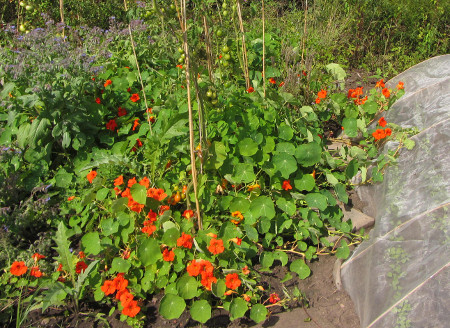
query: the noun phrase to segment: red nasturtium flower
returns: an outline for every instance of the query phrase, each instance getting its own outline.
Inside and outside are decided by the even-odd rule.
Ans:
[[[249,87],[247,90],[248,93],[253,93],[255,91],[253,87]]]
[[[193,210],[186,210],[184,211],[182,216],[186,218],[187,219],[189,219],[193,217],[194,215],[194,214]]]
[[[106,128],[112,131],[116,130],[118,126],[115,120],[116,119],[112,119],[106,124]]]
[[[327,94],[327,91],[323,89],[321,89],[318,93],[317,97],[321,99],[325,99]]]
[[[42,276],[43,275],[38,266],[35,266],[31,268],[30,275],[35,277],[38,278]]]
[[[171,262],[174,261],[175,254],[174,254],[173,250],[170,250],[170,252],[167,248],[165,249],[164,250],[162,254],[163,256],[163,260],[167,262]]]
[[[193,259],[189,265],[188,263],[186,270],[187,268],[187,273],[191,276],[195,277],[198,276],[201,272],[202,268],[201,264],[194,259],[194,261]]]
[[[177,240],[177,246],[180,247],[184,247],[190,249],[191,249],[193,244],[192,236],[183,232],[182,231],[182,235]]]
[[[132,130],[133,130],[134,132],[137,127],[138,125],[139,127],[139,119],[135,119],[134,123],[133,124]]]
[[[147,234],[148,237],[152,235],[155,230],[156,232],[156,226],[151,224],[147,224],[145,223],[149,221],[145,221],[144,223],[144,227],[140,229],[143,233]]]
[[[278,295],[279,294],[273,293],[270,295],[269,302],[273,304],[274,304],[278,302],[279,300],[280,302],[280,299]]]
[[[136,94],[132,94],[132,97],[131,95],[130,99],[132,102],[136,102],[140,100],[139,94],[135,93]]]
[[[97,104],[101,104],[101,100],[98,96],[95,101]]]
[[[133,300],[123,304],[123,307],[122,314],[126,315],[130,317],[134,317],[139,313],[141,308],[137,305],[137,301]]]
[[[62,264],[59,264],[57,269],[55,270],[59,272],[63,270],[63,268]]]
[[[377,82],[375,87],[378,88],[384,88],[385,86],[384,80],[382,78],[381,80]]]
[[[135,184],[137,183],[136,178],[134,177],[131,179],[129,179],[127,184],[128,186],[128,188],[130,188]]]
[[[238,288],[241,284],[241,281],[237,273],[231,273],[233,274],[229,274],[226,276],[226,280],[225,283],[228,288],[234,290]]]
[[[130,302],[133,301],[134,297],[131,293],[127,292],[129,293],[122,293],[119,298],[120,302],[121,302],[122,306],[126,306],[124,305]]]
[[[105,89],[106,87],[112,84],[112,81],[110,79],[106,80],[106,82],[104,84]]]
[[[392,130],[389,128],[387,128],[383,131],[385,131],[386,136],[390,136],[392,134]]]
[[[121,117],[126,115],[127,113],[126,109],[121,107],[119,107],[118,110],[118,116]]]
[[[283,81],[279,84],[279,88],[280,87],[284,86],[285,82]]]
[[[379,140],[385,138],[386,136],[386,135],[385,131],[381,129],[377,129],[376,131],[372,133],[372,134],[375,139],[375,140]]]
[[[210,247],[209,245],[208,250],[212,253],[216,255],[222,253],[224,250],[223,241],[220,239],[218,239],[212,238],[210,242]]]
[[[318,96],[315,101],[316,104],[320,104],[321,100]]]
[[[117,291],[125,290],[128,285],[128,280],[124,278],[124,274],[123,273],[119,273],[116,277],[117,278],[114,278],[113,282]]]
[[[269,79],[269,83],[274,84],[276,84],[276,81],[273,77]]]
[[[378,123],[381,127],[385,127],[387,123],[387,122],[384,117],[382,117],[378,120]]]
[[[105,294],[105,295],[109,295],[114,293],[116,291],[116,287],[113,281],[111,280],[106,280],[102,286],[101,289]]]
[[[11,274],[15,275],[16,276],[20,276],[26,273],[28,269],[28,268],[23,261],[14,261],[10,269]]]
[[[71,200],[75,199],[75,196],[70,196],[66,199],[69,201],[73,201]]]
[[[119,186],[123,184],[124,183],[123,179],[123,175],[121,175],[115,179],[114,182],[114,186]]]
[[[149,220],[147,221],[154,222],[155,222],[157,217],[157,213],[156,213],[151,210],[150,210],[148,214],[147,213],[147,217]]]
[[[126,288],[125,288],[121,290],[118,290],[115,296],[116,299],[119,300],[120,300],[123,295],[129,294],[131,295],[128,289]]]
[[[150,182],[150,180],[146,177],[142,178],[139,182],[139,184],[145,187],[145,188],[149,188]]]
[[[78,263],[77,261],[76,268],[76,273],[79,274],[82,272],[86,271],[84,270],[89,266],[83,261],[79,261]]]
[[[385,98],[389,98],[390,97],[390,93],[389,89],[385,88],[383,89],[382,90],[382,94],[383,94]]]
[[[36,262],[41,259],[44,259],[45,257],[45,256],[38,253],[34,253],[32,257],[34,260]]]
[[[162,207],[161,205],[158,213],[159,215],[163,215],[165,211],[169,210],[170,208],[170,206],[166,205],[162,205]]]
[[[182,69],[183,67],[183,66],[179,64],[177,65],[176,66],[176,67]]]
[[[78,257],[79,255],[80,260],[81,259],[85,258],[85,253],[82,251],[80,251]]]
[[[97,172],[92,170],[93,171],[91,171],[87,174],[87,178],[90,183],[92,183],[94,179],[97,175]]]
[[[285,180],[284,182],[283,180],[282,187],[283,189],[287,191],[288,190],[289,190],[293,189],[290,183],[290,180]]]
[[[238,246],[241,245],[242,241],[242,239],[238,237],[236,237],[229,240],[237,244]]]
[[[398,90],[404,89],[404,83],[401,81],[399,81],[396,87],[397,87]]]

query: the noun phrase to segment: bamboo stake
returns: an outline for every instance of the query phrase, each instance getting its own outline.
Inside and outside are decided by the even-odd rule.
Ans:
[[[263,83],[264,99],[266,96],[266,85],[265,66],[265,17],[264,0],[262,0],[262,16],[263,42],[263,59],[262,57],[263,67],[262,71],[263,79]]]
[[[146,110],[147,120],[149,125],[149,129],[152,136],[153,134],[152,127],[150,118],[150,114],[148,110],[149,106],[147,100],[143,81],[138,61],[134,44],[134,40],[131,29],[131,25],[132,24],[128,23],[128,29],[130,37],[132,48],[136,66],[137,69],[140,82],[143,96]],[[128,10],[127,6],[127,2],[128,1],[124,0],[124,7],[126,12]],[[64,0],[59,0],[62,1]]]
[[[63,35],[63,40],[65,39],[64,37],[65,33],[65,29],[64,22],[65,24],[64,15],[64,0],[60,0],[59,2],[60,10],[61,23],[63,23],[63,30],[62,37]]]
[[[302,41],[302,47],[301,62],[301,66],[303,70],[305,68],[304,64],[304,60],[305,44],[307,33],[307,14],[308,4],[308,0],[305,0],[304,17],[304,33]]]
[[[212,69],[212,55],[211,44],[211,40],[207,23],[206,16],[203,16],[204,27],[205,31],[205,39],[206,49],[207,59],[207,63],[209,78],[212,83],[214,83]]]
[[[249,76],[248,67],[248,61],[246,47],[244,30],[240,4],[239,0],[236,0],[237,11],[240,25],[240,30],[242,38],[242,48],[243,64],[244,76],[246,81],[246,85],[248,89],[250,86]]]
[[[191,162],[191,167],[194,190],[195,199],[196,207],[196,212],[198,224],[198,228],[202,230],[202,222],[200,212],[200,207],[198,199],[197,173],[196,168],[195,156],[194,137],[194,131],[193,116],[191,99],[190,92],[190,59],[187,38],[186,6],[186,0],[181,0],[181,24],[183,36],[183,44],[186,58],[185,59],[186,86],[187,92],[188,103],[189,125],[190,148]]]

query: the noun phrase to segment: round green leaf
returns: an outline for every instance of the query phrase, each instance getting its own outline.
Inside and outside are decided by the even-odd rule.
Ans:
[[[96,199],[99,201],[100,201],[104,200],[107,196],[109,192],[109,188],[103,188],[99,190],[98,190],[96,195]]]
[[[354,118],[346,118],[348,117],[344,118],[342,122],[342,126],[344,127],[344,131],[347,136],[352,137],[356,137],[357,135],[357,120]]]
[[[191,299],[197,296],[198,288],[198,284],[197,280],[193,277],[189,276],[185,276],[181,277],[178,281],[176,286],[178,293],[182,298],[187,299]]]
[[[296,211],[296,207],[294,202],[292,201],[288,201],[284,198],[281,198],[277,199],[276,203],[278,207],[289,215],[294,215]]]
[[[128,261],[124,259],[120,258],[114,258],[112,262],[110,272],[112,273],[116,272],[121,273],[127,273],[131,266],[131,263]]]
[[[288,256],[285,252],[279,251],[274,251],[273,254],[274,260],[279,260],[281,262],[282,266],[285,266],[287,264],[288,260]]]
[[[226,290],[226,286],[224,280],[222,279],[218,279],[217,283],[213,283],[211,287],[212,292],[215,296],[220,298],[223,297]]]
[[[300,279],[304,279],[308,277],[309,276],[311,272],[310,269],[304,261],[305,260],[300,259],[296,259],[298,260],[293,261],[290,266],[290,271],[297,273]]]
[[[260,256],[260,262],[263,268],[263,269],[267,269],[271,267],[274,261],[274,256],[272,252],[262,252]]]
[[[341,246],[337,249],[336,256],[337,258],[344,259],[348,258],[350,251],[347,243],[345,240],[341,240]]]
[[[260,304],[256,304],[252,306],[250,313],[250,318],[257,323],[264,321],[266,318],[268,313],[267,309],[264,305]]]
[[[158,260],[162,258],[159,245],[157,241],[153,239],[144,239],[141,244],[138,248],[137,256],[141,263],[145,266],[156,263]]]
[[[260,196],[253,200],[253,201],[250,206],[250,210],[253,214],[255,218],[258,218],[263,216],[268,218],[271,219],[275,216],[275,210],[273,202],[271,198],[267,196]]]
[[[243,156],[251,156],[255,154],[258,150],[258,146],[256,142],[255,142],[250,138],[245,138],[238,143],[239,153]]]
[[[282,123],[279,128],[278,130],[279,134],[279,138],[282,139],[287,140],[287,141],[292,139],[294,130],[289,126],[283,123]]]
[[[230,212],[239,211],[242,213],[245,213],[250,207],[250,202],[246,198],[240,197],[235,197],[230,204],[229,207]]]
[[[145,186],[135,183],[130,189],[131,194],[134,200],[139,203],[141,204],[145,204],[146,203],[147,193]]]
[[[348,196],[345,185],[341,184],[342,183],[337,183],[334,187],[336,194],[339,200],[346,204],[348,203]]]
[[[98,255],[101,251],[102,249],[98,232],[89,232],[82,237],[82,244],[84,248],[85,252],[89,253],[93,255]]]
[[[234,169],[234,173],[232,178],[234,182],[241,183],[249,183],[255,180],[256,178],[252,164],[237,163]]]
[[[317,208],[322,211],[324,211],[327,207],[328,206],[327,201],[327,197],[319,193],[310,193],[305,196],[305,199],[309,207],[313,208]]]
[[[311,143],[301,145],[296,149],[295,156],[297,158],[298,162],[304,166],[311,166],[319,162],[321,158],[322,149],[320,145],[314,142],[309,142]]]
[[[236,319],[244,316],[248,308],[247,302],[240,298],[236,298],[231,301],[229,310],[230,314],[230,320],[232,320],[232,321]]]
[[[162,242],[167,245],[171,247],[175,247],[177,243],[177,240],[180,236],[180,232],[175,228],[171,228],[166,231],[165,231],[163,236],[162,238]]]
[[[108,236],[112,234],[117,233],[119,228],[119,223],[111,218],[107,218],[109,219],[104,219],[100,222],[100,226],[102,230],[104,236]]]
[[[275,147],[275,142],[273,137],[269,136],[265,138],[265,144],[262,148],[262,151],[265,153],[269,153],[273,151]]]
[[[273,156],[273,160],[272,160],[275,166],[281,173],[282,177],[288,179],[291,173],[295,172],[297,169],[297,162],[294,157],[285,153],[280,153],[282,154],[277,154]]]
[[[315,181],[313,177],[309,174],[302,174],[300,173],[294,180],[294,184],[297,190],[302,191],[304,190],[309,191],[313,190],[315,186]]]
[[[199,322],[204,323],[210,319],[211,317],[211,307],[207,300],[201,300],[197,301],[194,301],[190,309],[191,318]]]
[[[177,295],[171,294],[166,294],[161,300],[159,310],[159,312],[165,319],[170,320],[179,318],[180,316],[183,312],[186,306],[184,299]]]
[[[293,143],[283,142],[276,144],[276,148],[275,153],[279,154],[284,153],[291,155],[295,155],[295,151],[296,149]]]

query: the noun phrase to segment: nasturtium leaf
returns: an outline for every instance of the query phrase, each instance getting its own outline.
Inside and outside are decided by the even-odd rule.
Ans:
[[[135,201],[141,204],[145,204],[146,203],[147,193],[146,187],[140,184],[136,183],[130,188],[131,195]]]
[[[278,129],[279,138],[287,141],[291,140],[294,132],[292,128],[284,123],[282,123]]]
[[[346,189],[346,188],[343,184],[339,183],[337,183],[334,187],[336,194],[339,200],[346,204],[348,203],[348,195]]]
[[[300,279],[304,279],[308,277],[309,276],[311,272],[310,269],[304,261],[305,260],[300,259],[296,259],[298,260],[293,261],[290,266],[290,271],[297,273]]]
[[[287,272],[283,278],[282,278],[280,282],[283,283],[292,279],[293,278],[291,273],[289,272]]]
[[[175,247],[177,244],[177,240],[180,236],[180,232],[175,228],[170,228],[164,232],[164,234],[162,238],[162,242],[168,246],[171,247]],[[165,223],[170,222],[172,221],[168,221]]]
[[[253,226],[246,224],[245,226],[244,224],[244,229],[247,235],[250,240],[255,242],[259,240],[258,239],[259,236],[257,231]]]
[[[363,110],[368,114],[375,114],[379,109],[379,105],[374,101],[370,99],[369,98],[362,106]]]
[[[211,290],[213,294],[217,297],[221,298],[224,297],[224,294],[226,290],[226,285],[224,280],[222,279],[218,279],[217,283],[213,283],[211,287]]]
[[[108,236],[112,234],[117,233],[119,228],[119,223],[113,219],[111,218],[106,218],[108,219],[103,219],[100,223],[100,227],[104,236]]]
[[[127,213],[123,212],[119,212],[116,217],[117,220],[120,226],[127,226],[130,222],[130,217]]]
[[[354,159],[349,162],[345,171],[345,173],[348,179],[350,179],[354,177],[357,173],[359,168],[359,164],[357,160],[355,159]]]
[[[209,154],[212,156],[207,159],[207,160],[205,165],[206,169],[216,169],[220,168],[227,157],[226,147],[223,143],[215,141],[215,143],[214,141],[209,149]]]
[[[288,179],[291,173],[295,172],[297,169],[297,162],[293,156],[283,153],[279,154],[277,154],[273,156],[272,162],[273,162],[276,168],[281,174],[283,178]]]
[[[271,267],[274,261],[274,256],[272,252],[262,252],[260,256],[260,262],[262,266],[263,269],[267,269]]]
[[[148,292],[152,287],[154,283],[155,279],[155,274],[153,270],[146,270],[144,275],[142,279],[140,280],[140,284],[142,288],[145,292]]]
[[[299,173],[294,179],[294,185],[297,190],[302,191],[304,190],[309,191],[313,190],[315,186],[315,179],[309,174],[305,174]]]
[[[295,157],[297,158],[298,162],[304,166],[311,166],[319,162],[321,158],[322,149],[320,145],[314,142],[309,143],[298,146],[295,153]]]
[[[242,213],[246,212],[250,207],[250,202],[246,198],[240,197],[234,197],[229,206],[229,211],[232,212],[239,211]]]
[[[154,239],[148,238],[149,239],[145,239],[141,240],[141,243],[138,248],[137,255],[138,258],[144,266],[145,266],[156,263],[158,260],[162,258],[162,255],[161,255],[159,243]]]
[[[288,255],[284,252],[280,251],[276,251],[272,253],[273,255],[274,260],[278,260],[280,261],[282,266],[285,266],[287,264],[288,260]]]
[[[185,309],[186,305],[184,299],[177,295],[171,294],[167,294],[161,299],[160,303],[159,312],[165,319],[170,320],[179,318]]]
[[[279,142],[281,143],[277,143],[276,148],[274,153],[281,154],[281,153],[285,153],[291,155],[295,155],[295,151],[296,149],[293,143],[285,142]]]
[[[345,117],[342,122],[342,126],[344,127],[344,131],[347,136],[352,137],[356,137],[357,135],[357,121],[355,118],[351,118]]]
[[[117,258],[117,257],[113,259],[110,270],[110,273],[116,273],[114,272],[123,273],[127,273],[131,266],[131,263],[125,259],[119,258]]]
[[[197,280],[193,277],[186,275],[179,279],[176,285],[176,288],[178,292],[178,295],[185,299],[191,299],[197,296],[198,290],[198,284]]]
[[[233,181],[237,182],[238,183],[249,183],[255,180],[256,178],[252,164],[237,163],[234,169],[234,173],[232,177]]]
[[[348,258],[350,251],[347,243],[345,240],[341,240],[341,246],[337,249],[336,256],[337,258],[344,259]]]
[[[211,317],[211,311],[212,313],[211,307],[207,300],[197,300],[199,301],[194,301],[190,309],[191,318],[199,322],[204,323],[210,319]]]
[[[329,172],[331,173],[326,173],[326,178],[329,183],[334,186],[339,182],[337,178],[335,177],[333,173]]]
[[[243,138],[238,144],[239,153],[243,156],[251,156],[255,154],[258,150],[258,144],[250,138]]]
[[[98,190],[96,195],[96,199],[99,201],[103,201],[107,196],[109,192],[109,188],[101,188],[103,189]]]
[[[98,232],[94,231],[96,232],[91,232],[87,233],[83,236],[81,240],[83,246],[86,253],[94,255],[98,255],[101,252],[102,248],[100,244],[100,240]]]
[[[111,207],[112,211],[115,213],[125,210],[128,203],[128,198],[124,197],[118,199],[113,201]]]
[[[58,187],[64,188],[70,185],[73,177],[73,174],[69,173],[63,168],[61,168],[57,173],[55,176],[55,185]]]
[[[296,210],[296,207],[294,202],[292,201],[288,201],[284,198],[278,198],[276,202],[277,206],[283,211],[287,213],[287,214],[291,216],[295,214]]]
[[[257,323],[264,321],[266,319],[268,312],[267,308],[264,305],[260,304],[256,304],[252,306],[250,313],[250,318]]]
[[[328,205],[327,202],[327,197],[319,193],[308,193],[305,197],[308,206],[312,208],[317,208],[322,211],[325,210]]]
[[[230,320],[232,321],[239,318],[243,317],[248,309],[248,306],[246,301],[245,301],[241,298],[234,298],[231,302],[229,310],[230,314]]]
[[[264,153],[269,153],[273,151],[275,147],[275,142],[273,137],[269,136],[268,136],[266,137],[265,138],[265,143],[262,149]]]
[[[271,198],[267,196],[260,196],[255,199],[252,202],[250,206],[250,210],[256,218],[258,218],[264,216],[270,219],[272,219],[275,215],[275,210],[273,202]]]

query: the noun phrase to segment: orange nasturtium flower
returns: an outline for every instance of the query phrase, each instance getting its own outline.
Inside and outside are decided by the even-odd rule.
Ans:
[[[71,200],[75,199],[75,196],[70,196],[66,199],[69,201],[73,201]]]
[[[392,130],[389,128],[387,128],[383,131],[385,131],[385,135],[388,136],[390,136],[392,134]]]
[[[291,190],[292,188],[291,183],[290,185],[290,180],[285,180],[284,182],[283,180],[282,187],[283,189],[287,191],[287,190]]]
[[[243,294],[242,296],[245,301],[248,302],[251,300],[250,296],[246,295],[248,294]]]
[[[127,184],[128,188],[130,188],[135,184],[137,183],[136,179],[134,176],[133,178],[128,180]]]
[[[225,283],[228,288],[234,290],[238,288],[241,284],[241,281],[237,273],[231,273],[233,274],[229,274],[226,276],[226,280]]]
[[[279,84],[279,88],[280,87],[284,86],[285,82],[283,81]]]
[[[180,247],[184,247],[190,249],[191,249],[193,244],[192,236],[183,232],[182,231],[182,235],[177,240],[177,246]]]
[[[45,257],[45,256],[38,253],[34,253],[32,257],[34,260],[36,262],[41,259],[44,259]]]
[[[382,78],[381,80],[377,82],[375,87],[378,88],[384,88],[385,86],[384,80]]]
[[[318,96],[315,101],[316,104],[320,104],[321,100]]]
[[[123,175],[121,175],[115,179],[114,182],[114,186],[119,186],[123,184],[124,183],[123,179]]]
[[[105,294],[105,295],[109,295],[114,293],[116,291],[116,287],[115,283],[111,280],[106,280],[102,286],[101,289]]]
[[[134,123],[133,124],[132,130],[133,130],[134,132],[137,127],[138,125],[139,127],[139,119],[135,119]]]
[[[173,251],[174,250],[170,250],[170,252],[167,248],[162,252],[163,260],[167,262],[171,262],[174,261],[175,255]]]
[[[106,82],[104,84],[105,89],[106,87],[112,84],[112,81],[110,79],[106,80]]]
[[[31,268],[30,275],[35,277],[38,278],[42,276],[43,275],[38,266],[35,266]]]
[[[124,278],[124,274],[123,273],[119,273],[113,281],[115,287],[117,291],[120,291],[125,290],[128,285],[128,280]]]
[[[155,230],[156,232],[156,226],[151,224],[152,223],[148,224],[145,223],[150,221],[145,221],[144,224],[145,226],[140,230],[144,233],[147,234],[148,237],[152,235]]]
[[[378,123],[381,127],[385,127],[387,123],[387,122],[384,117],[381,117],[378,122]]]
[[[132,97],[131,95],[130,99],[132,102],[136,102],[140,100],[139,94],[135,93],[136,94],[132,94]]]
[[[142,178],[139,182],[139,184],[145,187],[145,188],[149,188],[150,182],[150,180],[146,177]]]
[[[383,94],[385,98],[389,98],[390,97],[390,93],[389,89],[385,88],[383,89],[382,90],[382,94]]]
[[[244,275],[248,275],[250,273],[250,269],[249,271],[247,264],[243,269],[242,267],[242,272]]]
[[[186,218],[186,219],[190,219],[190,218],[194,217],[194,213],[193,210],[186,210],[184,211],[182,216]]]
[[[87,174],[87,178],[90,183],[92,183],[95,177],[97,176],[97,172],[93,170],[91,171]]]
[[[122,314],[126,315],[130,317],[134,317],[139,313],[141,308],[137,305],[137,301],[133,300],[123,304],[123,307]]]
[[[242,239],[238,237],[236,237],[229,240],[230,241],[231,241],[237,244],[238,246],[241,245],[242,241]]]
[[[274,304],[278,302],[279,300],[280,302],[280,299],[278,295],[279,294],[273,293],[270,295],[269,302],[273,304]]]
[[[23,261],[14,261],[10,269],[11,274],[15,275],[16,276],[20,276],[26,273],[28,269],[28,268]]]
[[[230,221],[236,225],[238,225],[244,218],[240,211],[236,211],[231,213],[231,216],[239,219],[240,220],[235,220],[233,219]]]
[[[375,140],[379,140],[385,138],[386,136],[386,135],[385,131],[381,129],[377,129],[376,131],[372,133],[372,134],[375,139]]]
[[[327,94],[327,91],[323,89],[321,89],[318,93],[317,97],[321,99],[325,99]]]
[[[274,84],[276,84],[276,81],[273,77],[269,79],[269,83]]]
[[[202,265],[194,259],[195,260],[192,260],[190,264],[187,265],[187,273],[191,276],[195,277],[199,275],[200,274],[202,269]]]
[[[398,90],[404,89],[404,82],[400,81],[399,81],[396,87],[397,87]]]
[[[210,242],[210,247],[209,245],[208,250],[212,253],[216,255],[222,253],[224,250],[223,241],[220,239],[218,239],[212,238]]]

